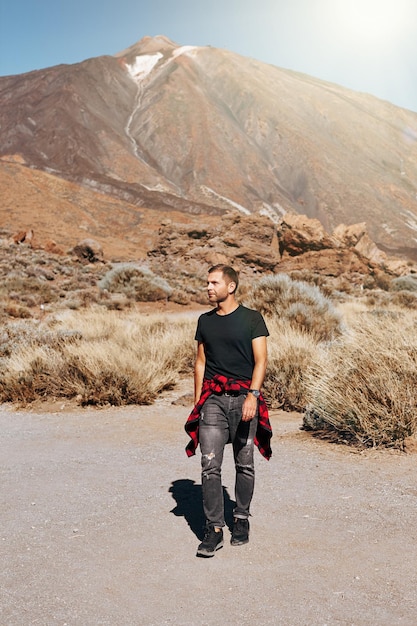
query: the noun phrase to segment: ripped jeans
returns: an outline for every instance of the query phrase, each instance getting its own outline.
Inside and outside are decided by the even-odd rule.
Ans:
[[[200,412],[199,433],[199,440],[201,452],[203,506],[207,525],[219,528],[225,526],[224,511],[224,501],[221,477],[221,471],[224,449],[227,443],[232,443],[236,471],[235,492],[236,506],[234,510],[234,517],[246,519],[251,515],[249,511],[254,489],[255,474],[254,469],[254,437],[256,432],[258,416],[247,422],[242,421],[242,405],[247,395],[216,395],[212,394],[205,402]]]

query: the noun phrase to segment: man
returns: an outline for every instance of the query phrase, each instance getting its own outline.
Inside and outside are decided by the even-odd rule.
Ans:
[[[215,306],[213,310],[200,316],[195,337],[198,343],[194,374],[195,406],[184,427],[192,439],[186,449],[188,456],[193,455],[199,443],[201,452],[203,505],[206,521],[206,530],[204,538],[197,551],[197,556],[211,557],[223,546],[224,506],[221,469],[225,444],[230,442],[233,447],[236,475],[234,521],[231,544],[235,546],[249,542],[249,519],[254,486],[254,442],[267,460],[271,457],[270,441],[272,434],[266,406],[260,391],[265,375],[267,360],[267,338],[269,334],[261,313],[240,305],[236,299],[238,275],[232,267],[219,264],[209,269],[207,286],[209,302]]]

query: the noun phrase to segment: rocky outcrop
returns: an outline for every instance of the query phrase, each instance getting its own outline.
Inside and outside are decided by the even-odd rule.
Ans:
[[[232,212],[222,217],[216,227],[202,224],[198,227],[175,224],[170,221],[165,221],[160,227],[158,244],[149,254],[150,259],[158,260],[171,268],[180,266],[198,275],[205,272],[209,266],[219,263],[229,264],[246,273],[271,272],[276,270],[279,260],[275,225],[266,217],[254,217]]]
[[[339,224],[334,230],[333,235],[337,241],[338,240],[343,247],[355,247],[361,239],[367,232],[366,224],[367,223],[363,222],[347,226],[348,225],[343,224]]]
[[[362,223],[348,226],[341,224],[330,235],[319,221],[303,215],[286,214],[276,226],[267,218],[242,215],[238,213],[230,213],[222,217],[216,226],[205,224],[192,227],[167,221],[161,225],[158,243],[149,254],[150,263],[165,273],[185,274],[204,276],[209,266],[219,263],[231,264],[244,276],[251,276],[262,273],[288,273],[306,271],[335,279],[342,278],[355,285],[363,285],[367,276],[397,276],[410,273],[410,268],[404,261],[389,257],[375,245],[367,233],[366,224]]]
[[[60,255],[64,255],[65,253],[64,249],[60,246],[53,240],[48,240],[43,244],[42,244],[41,248],[47,252],[54,254]]]
[[[326,231],[321,223],[318,219],[310,219],[306,215],[290,214],[286,214],[279,223],[278,230],[278,235],[279,249],[281,256],[297,256],[305,253],[309,251],[315,251],[332,248],[338,246],[337,240],[332,239]]]
[[[278,271],[290,272],[295,270],[306,269],[328,276],[348,276],[360,275],[364,276],[379,272],[398,276],[408,274],[411,268],[402,259],[391,258],[372,241],[367,232],[366,223],[360,223],[347,226],[343,224],[338,225],[331,234],[327,233],[322,224],[316,219],[310,219],[304,215],[297,215],[287,214],[281,220],[277,227],[277,234],[281,259]]]
[[[33,230],[29,229],[31,230],[25,230],[19,231],[12,236],[11,241],[12,243],[16,244],[20,244],[24,243],[28,245],[32,245],[33,240],[34,236]]]

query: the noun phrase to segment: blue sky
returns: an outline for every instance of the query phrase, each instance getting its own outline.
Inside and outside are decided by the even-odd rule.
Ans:
[[[0,75],[17,74],[62,63],[75,63],[90,57],[117,53],[147,35],[164,35],[181,45],[209,45],[230,50],[277,66],[302,72],[353,89],[371,94],[417,112],[417,0],[103,0],[0,0]]]

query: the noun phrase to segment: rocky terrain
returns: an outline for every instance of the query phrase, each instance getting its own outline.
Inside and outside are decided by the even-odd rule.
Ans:
[[[372,288],[393,277],[406,275],[417,270],[412,262],[389,256],[369,238],[365,222],[348,226],[341,224],[329,235],[318,220],[302,215],[287,214],[275,225],[266,217],[260,217],[255,221],[249,216],[234,213],[225,215],[213,228],[206,224],[197,226],[177,225],[169,221],[161,225],[157,245],[149,253],[149,263],[155,271],[173,280],[184,275],[197,276],[204,280],[206,268],[216,263],[230,263],[241,272],[241,276],[251,279],[266,273],[286,273],[314,282],[315,275],[335,289],[340,289],[344,281],[351,286]]]
[[[87,237],[68,249],[61,248],[52,240],[41,243],[33,231],[19,231],[12,235],[6,231],[0,232],[0,277],[2,281],[0,300],[0,314],[18,318],[42,316],[44,311],[59,308],[76,308],[98,303],[110,309],[126,308],[138,301],[150,300],[155,310],[157,301],[179,305],[206,304],[205,283],[207,268],[219,262],[232,263],[241,274],[241,295],[251,281],[263,275],[284,272],[294,278],[320,285],[327,295],[342,292],[361,294],[363,289],[388,289],[393,278],[417,273],[417,268],[412,262],[389,256],[370,239],[364,223],[348,226],[341,224],[331,233],[326,232],[319,220],[302,215],[287,214],[275,225],[268,217],[259,216],[257,220],[236,211],[224,215],[213,223],[190,223],[163,221],[154,237],[154,245],[146,254],[127,264],[108,257],[108,253],[98,241]],[[133,284],[141,270],[146,271],[150,284],[142,294]],[[123,281],[115,283],[106,278],[118,268],[127,267]],[[156,287],[160,279],[164,279],[164,289]]]
[[[177,45],[163,37],[145,38],[115,56],[93,58],[77,64],[57,66],[25,74],[0,78],[0,155],[1,227],[12,231],[32,229],[40,241],[54,240],[59,247],[70,248],[85,237],[97,239],[111,258],[138,259],[156,246],[159,223],[169,217],[174,223],[215,225],[223,214],[235,210],[256,222],[264,215],[276,224],[284,214],[301,214],[319,220],[329,234],[341,223],[349,225],[365,222],[370,237],[382,251],[417,259],[415,240],[417,228],[417,115],[375,98],[215,48]]]

